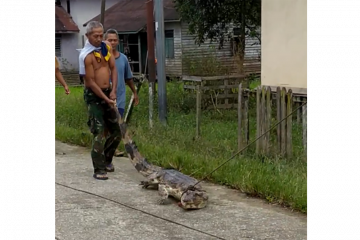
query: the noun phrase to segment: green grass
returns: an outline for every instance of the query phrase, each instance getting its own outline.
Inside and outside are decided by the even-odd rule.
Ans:
[[[201,119],[201,138],[195,141],[195,97],[182,91],[182,83],[167,83],[168,99],[168,126],[164,127],[158,123],[157,106],[157,98],[155,98],[154,115],[154,128],[149,130],[148,117],[148,87],[144,85],[139,95],[140,103],[134,110],[129,126],[129,130],[141,153],[154,164],[166,167],[174,167],[186,174],[190,174],[199,179],[203,177],[232,155],[237,151],[237,115],[236,110],[216,111],[203,111]],[[252,196],[260,197],[272,203],[277,203],[305,213],[307,212],[307,166],[304,154],[301,147],[300,130],[298,126],[294,126],[294,158],[290,160],[283,159],[275,155],[258,157],[254,155],[254,146],[250,147],[247,152],[241,156],[235,158],[211,175],[207,180],[237,189]],[[92,138],[86,124],[87,118],[86,107],[83,100],[83,88],[71,88],[71,94],[67,97],[61,88],[56,88],[56,139],[69,143],[90,147]],[[251,111],[250,124],[251,140],[254,139],[256,125],[254,111]],[[254,102],[249,107],[254,109]],[[129,99],[130,91],[126,91]]]

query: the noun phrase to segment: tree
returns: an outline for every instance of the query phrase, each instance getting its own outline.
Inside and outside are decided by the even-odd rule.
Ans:
[[[179,13],[183,21],[189,22],[189,33],[195,35],[195,42],[200,45],[208,39],[212,42],[215,41],[219,43],[219,47],[221,48],[226,40],[230,39],[233,35],[232,31],[230,31],[231,27],[240,27],[240,41],[237,43],[239,51],[239,56],[241,64],[241,71],[243,66],[245,47],[245,40],[246,36],[256,37],[260,42],[260,34],[258,30],[261,24],[261,0],[174,0],[176,9]]]

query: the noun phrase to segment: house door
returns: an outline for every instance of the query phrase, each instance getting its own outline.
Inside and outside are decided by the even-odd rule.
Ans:
[[[141,52],[142,71],[143,74],[145,71],[145,67],[147,59],[147,33],[145,32],[141,32],[140,35]],[[147,75],[148,74],[148,70],[146,70]]]

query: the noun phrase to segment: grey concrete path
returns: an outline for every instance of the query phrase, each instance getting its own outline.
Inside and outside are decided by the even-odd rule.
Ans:
[[[262,200],[249,198],[235,190],[231,190],[224,187],[212,184],[202,184],[208,192],[210,197],[209,204],[205,209],[187,212],[178,207],[175,203],[163,206],[156,204],[158,197],[156,190],[142,189],[138,184],[143,178],[133,167],[127,158],[114,158],[115,172],[109,174],[109,180],[103,181],[92,179],[92,164],[89,149],[69,145],[56,141],[56,183],[96,194],[121,203],[199,230],[215,235],[224,239],[251,239],[258,240],[262,239],[285,240],[301,240],[307,238],[307,221],[306,216],[275,206],[268,205]],[[56,184],[56,238],[60,240],[115,240],[120,239],[129,240],[192,239],[196,240],[217,239],[208,235],[148,215],[105,199]]]

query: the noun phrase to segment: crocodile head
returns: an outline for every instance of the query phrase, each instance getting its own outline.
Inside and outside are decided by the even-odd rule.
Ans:
[[[198,189],[194,189],[192,190],[188,190],[181,196],[181,200],[178,205],[184,209],[189,210],[195,209],[199,209],[203,208],[207,205],[208,197],[207,193],[203,190]]]

